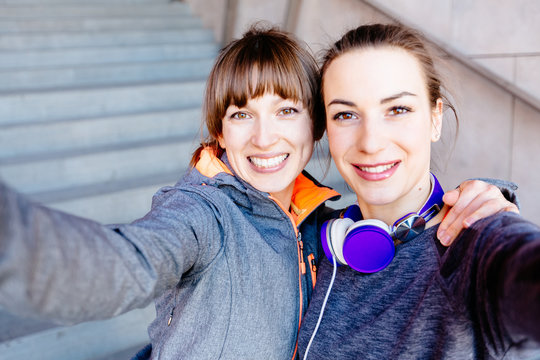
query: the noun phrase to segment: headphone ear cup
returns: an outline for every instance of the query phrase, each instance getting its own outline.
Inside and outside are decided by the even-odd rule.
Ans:
[[[371,273],[379,271],[385,268],[392,260],[394,256],[395,250],[393,239],[390,235],[390,229],[387,224],[379,220],[372,219],[358,221],[348,228],[342,247],[342,255],[345,262],[352,268],[363,273]]]
[[[337,262],[342,265],[348,265],[343,255],[343,248],[346,234],[350,226],[354,224],[354,221],[348,218],[342,218],[340,219],[335,219],[331,226],[330,233],[330,241],[332,250]]]
[[[342,248],[347,228],[354,222],[349,219],[333,219],[323,223],[320,234],[322,246],[326,256],[332,262],[334,257],[339,265],[345,265],[343,257],[343,252]],[[336,255],[336,248],[338,253],[340,255]]]

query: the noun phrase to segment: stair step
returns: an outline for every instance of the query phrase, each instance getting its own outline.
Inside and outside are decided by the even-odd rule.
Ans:
[[[184,174],[188,167],[186,166],[183,170],[167,174],[158,174],[141,178],[133,178],[126,181],[120,181],[103,184],[95,184],[88,186],[69,189],[54,192],[34,194],[30,197],[55,209],[103,223],[129,223],[145,215],[150,210],[153,196],[161,187],[174,185]]]
[[[0,34],[4,35],[18,33],[23,34],[55,32],[87,32],[129,30],[136,30],[142,28],[149,30],[161,30],[165,29],[169,30],[201,27],[201,21],[197,18],[183,16],[145,16],[125,18],[113,18],[115,17],[103,18],[73,17],[68,19],[64,18],[30,19],[24,19],[4,20],[0,21]]]
[[[209,57],[214,58],[217,53],[218,47],[213,42],[203,42],[199,43],[170,44],[156,45],[150,45],[115,47],[95,47],[68,49],[4,52],[0,58],[0,70],[12,70],[30,67],[36,69],[60,66],[111,64],[118,63],[123,63],[131,61],[144,62],[167,61],[176,61]]]
[[[19,125],[23,123],[29,123],[46,122],[52,119],[56,121],[130,114],[142,112],[173,110],[184,108],[199,107],[202,100],[205,82],[201,81],[146,84],[128,87],[124,86],[101,88],[88,88],[38,92],[6,94],[0,95],[0,108],[2,112],[0,119],[0,125]]]
[[[88,3],[88,0],[0,0],[0,4],[11,5],[45,5],[49,6],[64,5],[83,5]],[[181,0],[174,1],[168,0],[114,0],[115,3],[120,4],[124,4],[128,5],[135,4],[150,4],[148,3],[160,4],[174,2],[181,2]],[[92,4],[110,4],[112,0],[92,0]]]
[[[200,142],[201,105],[206,79],[218,50],[212,31],[203,28],[200,19],[192,17],[189,5],[177,1],[161,0],[0,0],[0,160],[0,178],[34,200],[50,207],[104,223],[128,223],[143,216],[150,210],[152,197],[161,187],[175,184],[186,172],[193,151]],[[154,306],[107,320],[84,323],[70,327],[55,327],[50,323],[23,319],[0,313],[0,359],[32,359],[109,360],[131,357],[148,342],[147,327],[155,316]]]
[[[193,108],[170,111],[145,113],[122,116],[86,119],[64,122],[51,122],[19,125],[19,126],[0,127],[0,165],[8,162],[10,158],[27,158],[45,152],[49,154],[55,154],[67,151],[78,151],[107,146],[114,144],[125,144],[171,137],[191,136],[196,139],[199,131],[201,114],[200,107]]]
[[[43,5],[47,1],[39,0],[30,1],[16,0],[16,3],[8,4],[0,0],[0,19],[43,19],[49,17],[61,18],[63,17],[68,18],[77,17],[83,15],[86,17],[120,17],[143,16],[178,16],[191,14],[189,7],[185,3],[160,1],[153,2],[149,1],[126,5],[125,3],[121,5],[116,2],[101,3],[101,5],[94,5],[100,1],[93,0],[91,3],[80,1],[77,5],[75,1],[61,4],[53,4]]]
[[[28,159],[23,159],[0,164],[0,171],[5,182],[11,184],[27,194],[41,193],[97,184],[103,184],[150,176],[162,173],[182,173],[189,163],[193,151],[198,143],[199,137],[187,136],[138,143],[97,148],[91,151],[57,153],[52,156],[45,154]]]
[[[55,360],[59,359],[82,360],[101,358],[124,349],[130,348],[137,344],[145,344],[149,342],[146,326],[155,318],[155,311],[153,305],[142,309],[132,311],[108,320],[83,323],[70,327],[57,327],[21,337],[16,339],[0,343],[0,351],[3,360]]]
[[[51,321],[40,319],[21,317],[0,309],[0,350],[3,342],[18,338],[18,337],[42,331],[59,326]]]
[[[47,33],[5,34],[0,37],[0,50],[27,50],[50,49],[73,48],[105,46],[112,46],[117,47],[121,46],[157,44],[171,44],[201,42],[207,42],[214,41],[212,31],[200,28],[191,28],[189,29],[167,30],[134,30],[93,32]]]
[[[92,360],[121,360],[132,359],[135,354],[136,354],[149,343],[147,342],[142,344],[141,344],[124,349],[105,356],[94,359]]]
[[[205,80],[213,64],[212,58],[170,62],[134,63],[114,64],[71,67],[62,67],[33,70],[29,69],[5,71],[0,71],[0,76],[3,80],[0,84],[0,93],[4,92],[44,90],[58,88],[76,88],[86,86],[105,86],[109,84],[123,85],[159,81],[178,81]]]

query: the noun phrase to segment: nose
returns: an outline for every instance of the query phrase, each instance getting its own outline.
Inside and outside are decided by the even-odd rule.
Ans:
[[[254,145],[262,149],[266,149],[270,147],[274,144],[279,140],[277,124],[269,117],[264,116],[257,119],[254,124],[252,139],[251,140]]]
[[[387,131],[384,126],[384,119],[382,119],[376,115],[366,115],[363,119],[357,130],[357,147],[359,151],[370,154],[374,154],[384,149],[387,144]]]

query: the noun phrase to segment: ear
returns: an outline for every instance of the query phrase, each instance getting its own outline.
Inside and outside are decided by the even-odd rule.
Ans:
[[[222,135],[219,135],[217,138],[217,140],[219,144],[222,149],[226,149],[225,142]]]
[[[442,131],[443,108],[443,102],[441,98],[440,98],[438,99],[437,99],[436,103],[432,110],[432,129],[431,140],[432,142],[436,142],[440,139]]]

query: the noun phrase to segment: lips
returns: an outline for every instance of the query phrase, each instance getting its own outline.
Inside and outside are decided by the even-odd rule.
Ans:
[[[248,157],[248,158],[252,165],[253,165],[257,168],[264,169],[271,169],[279,167],[284,161],[288,158],[289,154],[281,154],[281,155],[270,157],[264,157],[252,156]]]
[[[378,164],[352,164],[356,172],[359,176],[365,180],[372,181],[378,181],[386,179],[392,176],[399,166],[400,161],[395,161],[397,162],[393,162]]]

